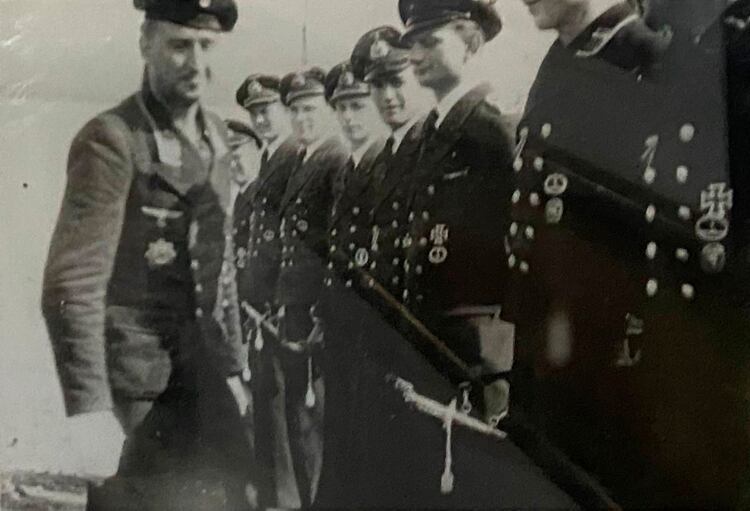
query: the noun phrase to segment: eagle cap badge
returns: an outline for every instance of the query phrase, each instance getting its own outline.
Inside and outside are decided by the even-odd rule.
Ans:
[[[291,86],[295,88],[301,88],[305,86],[306,82],[306,78],[304,74],[298,73],[293,78],[291,82]]]
[[[389,56],[391,50],[390,46],[387,41],[382,39],[378,38],[373,43],[370,50],[370,57],[374,60],[378,60],[386,58]]]
[[[355,82],[354,76],[351,71],[346,71],[342,76],[339,85],[343,87],[350,87],[354,86]]]
[[[258,95],[262,93],[263,89],[263,88],[259,81],[255,80],[252,80],[248,85],[248,86],[247,90],[250,95]]]

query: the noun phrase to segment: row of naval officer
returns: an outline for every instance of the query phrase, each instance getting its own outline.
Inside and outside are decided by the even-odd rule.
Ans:
[[[250,127],[232,123],[239,138],[255,146],[262,163],[256,179],[242,183],[234,205],[234,232],[240,299],[244,300],[245,332],[255,350],[251,364],[255,391],[256,412],[273,409],[273,413],[256,413],[256,421],[270,420],[263,431],[286,434],[285,467],[271,467],[280,500],[306,505],[315,500],[317,488],[333,484],[354,494],[352,478],[343,486],[340,479],[358,468],[343,469],[322,459],[341,461],[354,445],[340,439],[351,437],[357,401],[364,408],[363,382],[357,384],[356,353],[376,348],[389,328],[399,330],[399,318],[371,290],[376,281],[386,295],[411,310],[434,331],[454,342],[450,347],[485,375],[488,385],[484,395],[471,395],[488,418],[501,415],[507,406],[508,384],[504,378],[512,357],[512,327],[498,319],[505,273],[503,237],[506,227],[511,158],[510,138],[497,108],[487,101],[489,85],[468,80],[466,68],[482,45],[500,31],[501,25],[494,8],[476,2],[452,2],[450,12],[417,2],[401,2],[406,34],[390,26],[373,29],[359,39],[351,58],[327,72],[315,67],[290,73],[282,78],[252,73],[237,89],[236,101],[249,112]],[[332,108],[342,135],[326,132]],[[383,367],[374,385],[387,393]],[[296,495],[283,497],[279,488],[297,487]],[[278,388],[284,387],[284,404],[278,402]],[[257,441],[258,449],[278,443]],[[336,469],[336,484],[325,474]],[[475,333],[480,330],[491,335],[482,339]],[[390,133],[384,134],[378,113]],[[293,134],[284,131],[290,120]]]

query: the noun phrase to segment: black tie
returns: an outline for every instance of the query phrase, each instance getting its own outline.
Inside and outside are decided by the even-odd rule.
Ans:
[[[385,146],[384,150],[385,154],[387,157],[391,157],[393,155],[393,151],[395,144],[395,140],[392,134],[387,140]]]
[[[436,108],[433,108],[430,112],[425,121],[424,127],[423,138],[426,142],[430,141],[433,136],[437,130],[436,124],[439,116],[438,112]]]
[[[269,158],[269,152],[267,147],[263,152],[262,154],[261,161],[261,169],[265,168],[268,162]]]
[[[437,109],[432,109],[427,117],[423,126],[420,147],[420,158],[426,153],[432,152],[435,146],[435,136],[437,132],[436,123],[438,116]]]
[[[352,156],[348,160],[346,165],[342,174],[344,188],[352,181],[353,176],[356,171],[356,165]]]
[[[297,170],[302,167],[303,164],[307,154],[307,148],[303,146],[300,150],[296,167]]]

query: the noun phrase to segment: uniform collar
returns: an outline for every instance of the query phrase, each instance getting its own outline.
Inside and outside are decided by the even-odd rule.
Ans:
[[[276,139],[272,142],[265,145],[264,150],[268,152],[268,158],[270,159],[281,145],[284,143],[285,137],[278,135]]]
[[[307,162],[310,158],[327,140],[325,136],[321,136],[318,140],[307,146],[303,146],[306,152],[303,163]]]
[[[638,21],[639,16],[632,6],[628,2],[624,1],[611,6],[603,12],[570,43],[568,47],[575,52],[577,57],[590,57],[595,56],[605,48],[613,38],[625,28],[632,23]]]
[[[249,187],[251,183],[250,181],[242,185],[233,180],[230,183],[230,203],[234,209],[237,202],[238,198],[246,192]]]
[[[358,166],[367,152],[372,146],[375,141],[371,138],[364,143],[357,149],[351,152],[351,157],[354,163],[355,168]]]
[[[168,108],[161,102],[150,88],[147,77],[144,75],[141,93],[141,97],[148,112],[156,127],[160,130],[169,130],[176,133],[180,131],[174,124],[172,116]],[[197,125],[202,128],[206,136],[210,128],[208,121],[204,113],[203,106],[199,104],[196,116]]]
[[[438,114],[435,124],[435,128],[439,128],[452,109],[462,98],[477,85],[467,81],[461,83],[456,87],[437,104],[435,108]]]
[[[153,132],[159,159],[161,162],[177,166],[182,165],[182,143],[192,145],[180,130],[174,125],[172,117],[168,109],[155,95],[151,90],[146,76],[144,75],[141,92],[137,96],[137,100]],[[204,138],[210,145],[216,159],[224,155],[229,149],[222,137],[217,126],[211,122],[204,112],[203,107],[199,105],[197,116],[197,121],[203,132]]]
[[[420,119],[422,115],[415,114],[403,125],[392,132],[393,142],[393,155],[397,152],[401,144],[409,131]]]

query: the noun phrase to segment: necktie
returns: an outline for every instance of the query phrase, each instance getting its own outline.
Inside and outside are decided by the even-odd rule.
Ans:
[[[262,154],[261,161],[261,169],[265,168],[268,162],[269,158],[269,152],[267,147],[263,152]]]
[[[302,166],[305,160],[307,153],[307,149],[304,147],[302,147],[299,152],[296,168],[295,170],[299,170]]]
[[[342,184],[344,188],[352,181],[352,177],[356,170],[356,165],[354,161],[353,157],[350,157],[347,162],[346,166],[344,167],[344,171],[342,174]]]
[[[439,116],[438,112],[436,108],[433,108],[430,112],[425,121],[423,135],[423,139],[425,143],[429,143],[433,137],[437,130],[436,123]]]
[[[395,156],[394,152],[395,140],[393,136],[390,136],[387,140],[383,150],[378,156],[374,166],[375,176],[377,183],[382,184],[385,180],[392,162]]]
[[[384,152],[387,156],[390,156],[394,154],[395,139],[394,138],[392,134],[387,140],[385,145]]]

